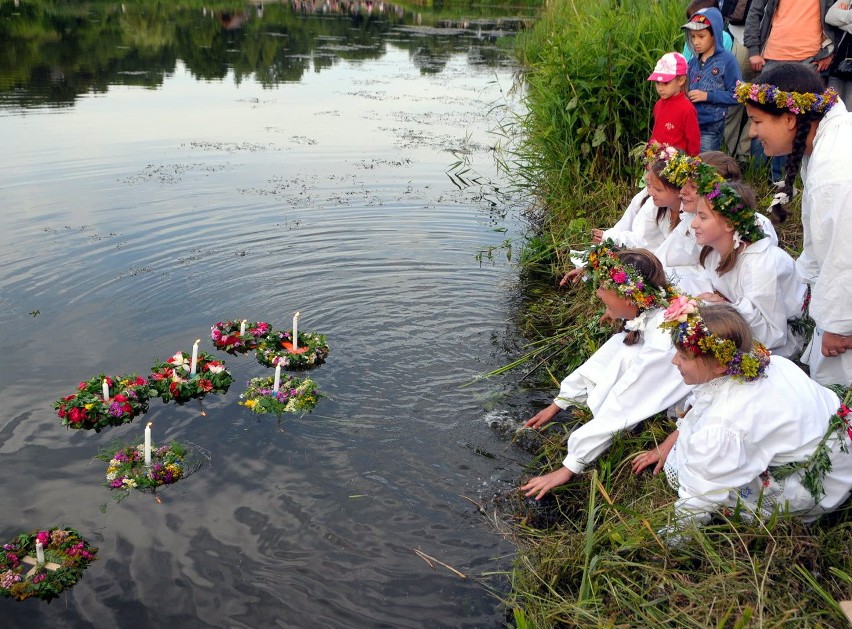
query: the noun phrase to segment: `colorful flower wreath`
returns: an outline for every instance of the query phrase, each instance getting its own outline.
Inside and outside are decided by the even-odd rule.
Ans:
[[[240,397],[239,404],[248,408],[253,412],[259,414],[273,413],[279,415],[286,412],[309,412],[314,409],[320,396],[315,382],[308,378],[301,379],[291,376],[282,378],[277,394],[273,391],[274,377],[266,377],[254,378],[249,381],[247,390]]]
[[[136,417],[147,412],[149,395],[148,381],[135,375],[119,376],[108,376],[100,374],[92,379],[79,383],[77,393],[65,397],[53,403],[53,407],[65,426],[75,429],[93,429],[97,432],[108,426],[116,426],[129,423]],[[105,400],[103,393],[103,381],[107,382],[109,393],[109,401]]]
[[[92,548],[77,531],[69,528],[56,527],[48,530],[35,531],[31,533],[22,533],[4,545],[0,557],[0,595],[21,601],[33,597],[49,601],[77,583],[90,563],[96,559],[97,548]],[[44,563],[38,564],[36,545],[41,542],[44,555]]]
[[[713,210],[719,213],[733,226],[736,231],[734,238],[737,245],[738,237],[751,243],[766,237],[756,220],[756,214],[754,208],[746,205],[736,191],[728,184],[724,182],[715,182],[709,190],[699,184],[698,193],[705,197],[712,205]]]
[[[677,148],[651,139],[646,146],[643,155],[643,162],[646,168],[650,168],[655,162],[660,160],[667,162],[681,153]]]
[[[764,376],[770,361],[770,352],[760,343],[754,342],[753,350],[747,353],[740,351],[732,340],[721,338],[709,331],[700,315],[700,305],[694,298],[685,295],[681,295],[674,298],[664,313],[661,328],[670,330],[674,343],[684,348],[695,356],[706,355],[713,355],[719,363],[726,366],[726,374],[741,382],[749,382]]]
[[[693,181],[698,189],[711,190],[715,183],[720,183],[725,181],[715,168],[704,162],[698,157],[690,156],[684,153],[680,153],[670,159],[661,174],[674,185],[681,187],[688,181]]]
[[[178,352],[164,362],[158,362],[152,367],[148,382],[152,390],[165,402],[174,401],[181,404],[195,398],[202,398],[208,393],[226,393],[233,381],[231,374],[226,370],[223,362],[217,361],[209,354],[201,351],[197,357],[196,374],[190,378],[191,358],[186,352]]]
[[[838,92],[833,88],[829,88],[820,94],[805,92],[785,92],[770,84],[749,83],[738,80],[734,93],[736,99],[743,104],[747,104],[749,101],[765,105],[773,105],[779,109],[784,109],[796,115],[811,113],[823,114],[838,102]]]
[[[298,333],[297,349],[294,350],[292,342],[292,331],[274,331],[259,340],[256,355],[259,363],[268,367],[273,367],[280,364],[282,368],[291,369],[308,369],[323,363],[329,352],[326,336],[316,333]]]
[[[185,476],[185,460],[189,450],[187,446],[172,441],[171,444],[159,447],[151,446],[151,466],[144,466],[144,444],[134,445],[123,445],[108,451],[99,453],[96,458],[108,463],[105,486],[111,489],[124,492],[125,497],[131,490],[152,491],[161,486],[175,483]]]
[[[211,339],[216,349],[232,354],[243,353],[257,348],[259,338],[268,334],[271,330],[271,326],[264,322],[246,322],[244,329],[242,319],[224,322],[219,322],[211,327]],[[245,330],[241,335],[241,328]]]
[[[612,291],[634,303],[642,311],[655,307],[665,307],[674,293],[669,285],[663,288],[658,288],[647,282],[635,268],[627,264],[622,263],[617,254],[619,248],[610,238],[597,245],[593,245],[582,254],[588,274],[595,284]]]

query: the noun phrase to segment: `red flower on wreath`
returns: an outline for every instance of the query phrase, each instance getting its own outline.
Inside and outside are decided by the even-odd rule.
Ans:
[[[198,386],[205,392],[210,392],[213,388],[213,384],[210,380],[206,379],[199,379]]]
[[[73,423],[78,423],[83,421],[89,418],[85,409],[75,407],[70,409],[68,413],[69,420]]]

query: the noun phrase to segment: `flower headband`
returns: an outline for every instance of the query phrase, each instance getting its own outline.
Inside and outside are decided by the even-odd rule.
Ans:
[[[667,305],[673,293],[668,285],[664,288],[658,288],[645,280],[641,273],[632,266],[621,261],[618,255],[619,249],[610,238],[600,244],[590,247],[582,256],[591,277],[599,286],[611,291],[635,304],[641,312],[653,307],[662,307]]]
[[[681,187],[689,180],[694,181],[699,189],[711,190],[714,183],[725,181],[715,168],[704,162],[698,157],[690,156],[684,153],[679,153],[669,159],[661,175],[674,185]]]
[[[668,162],[681,153],[675,147],[652,140],[646,145],[643,156],[643,161],[646,168],[650,168],[656,161],[660,160]]]
[[[673,341],[695,356],[712,355],[721,364],[726,366],[725,374],[741,382],[750,382],[764,376],[766,368],[770,362],[770,352],[760,343],[754,342],[752,351],[747,353],[740,351],[733,340],[721,338],[709,331],[699,313],[700,305],[694,298],[685,295],[675,297],[663,314],[663,322],[660,327],[671,331]]]
[[[702,195],[712,204],[713,210],[719,213],[732,224],[736,232],[734,236],[736,247],[743,239],[749,242],[756,242],[766,236],[756,221],[756,216],[754,208],[748,207],[734,189],[728,183],[715,181],[711,185],[709,181],[698,183],[698,194]]]
[[[734,92],[736,100],[744,104],[750,101],[765,105],[773,105],[779,109],[785,109],[794,114],[799,115],[811,112],[821,114],[826,112],[838,102],[838,92],[833,88],[829,88],[820,94],[805,92],[785,92],[770,84],[747,83],[738,81]]]

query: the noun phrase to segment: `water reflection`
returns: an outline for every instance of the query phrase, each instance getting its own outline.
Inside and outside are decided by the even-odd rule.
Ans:
[[[523,29],[534,9],[530,7],[509,9],[516,14],[508,17],[506,7],[498,8],[500,17],[447,18],[385,2],[305,1],[258,2],[228,9],[179,3],[68,3],[51,0],[0,3],[0,107],[71,106],[82,93],[103,93],[112,85],[160,87],[166,77],[174,73],[179,59],[197,79],[220,80],[230,73],[237,84],[251,77],[265,87],[298,81],[308,72],[320,72],[343,60],[353,62],[382,58],[388,41],[408,52],[413,64],[425,73],[440,72],[452,54],[468,54],[472,63],[493,67],[507,62],[504,50],[491,46],[498,37]]]

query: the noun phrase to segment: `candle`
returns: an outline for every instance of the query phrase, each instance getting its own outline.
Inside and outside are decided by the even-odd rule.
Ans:
[[[144,462],[145,466],[150,466],[152,461],[151,446],[151,428],[152,422],[149,422],[146,427],[144,433]]]
[[[190,368],[190,378],[196,375],[197,366],[198,350],[200,339],[199,339],[194,343],[192,352]]]
[[[273,393],[277,394],[279,390],[280,386],[281,367],[280,363],[276,365],[274,378]]]
[[[293,317],[293,323],[292,330],[293,338],[292,345],[294,350],[298,350],[298,319],[301,313],[297,311]]]
[[[108,381],[104,378],[102,385],[102,389],[104,401],[105,403],[109,403],[110,399],[109,392],[109,386]]]
[[[37,564],[44,564],[45,560],[44,551],[42,542],[37,540],[35,545],[36,549],[36,556]]]
[[[240,327],[240,333],[239,331],[240,336],[244,336],[246,329],[246,320],[242,320]]]

